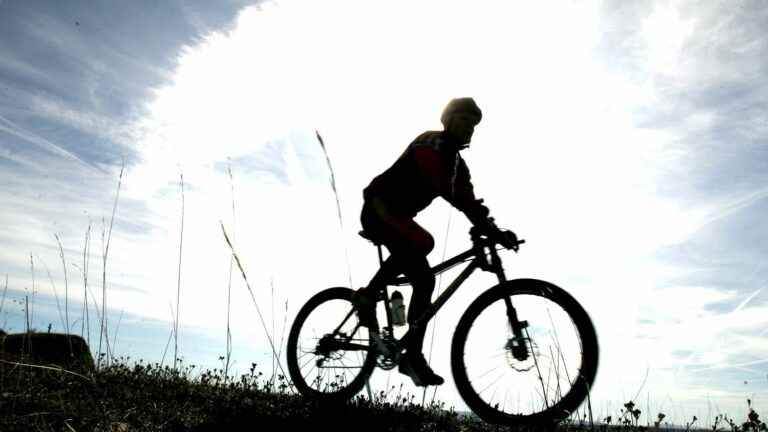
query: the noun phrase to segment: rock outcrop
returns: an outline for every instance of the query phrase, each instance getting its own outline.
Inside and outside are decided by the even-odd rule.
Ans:
[[[68,370],[85,372],[94,370],[94,361],[86,341],[79,335],[55,333],[37,333],[33,332],[27,333],[7,334],[0,329],[0,358],[6,361],[60,367]]]

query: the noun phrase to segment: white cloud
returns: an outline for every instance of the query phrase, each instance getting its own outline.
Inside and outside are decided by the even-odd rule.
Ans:
[[[646,42],[647,52],[646,68],[651,72],[673,74],[677,72],[681,58],[681,52],[687,40],[693,33],[695,25],[693,18],[683,18],[680,9],[682,2],[672,2],[670,3],[656,3],[652,12],[643,22],[642,35]]]

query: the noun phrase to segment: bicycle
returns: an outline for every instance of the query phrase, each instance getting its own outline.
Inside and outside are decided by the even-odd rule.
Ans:
[[[499,424],[556,424],[574,413],[588,395],[596,377],[599,351],[596,333],[589,315],[569,293],[551,283],[536,279],[506,279],[496,242],[472,228],[470,232],[471,248],[433,267],[432,271],[436,275],[466,261],[470,263],[415,322],[416,326],[425,325],[469,277],[477,269],[494,273],[500,282],[481,294],[470,304],[458,322],[452,340],[450,354],[451,371],[459,394],[474,413],[487,422]],[[287,342],[287,364],[293,384],[303,395],[327,401],[346,401],[360,392],[375,368],[390,370],[397,366],[405,349],[411,329],[398,339],[394,335],[388,287],[407,285],[408,279],[400,275],[378,291],[376,305],[383,301],[387,324],[376,334],[361,326],[351,302],[352,289],[343,287],[328,288],[311,297],[298,313],[292,325]],[[533,395],[536,400],[528,399],[528,408],[521,407],[520,392],[515,401],[509,390],[522,392],[526,397]],[[361,230],[360,235],[372,241],[378,248],[379,262],[383,263],[380,243]],[[504,393],[503,399],[495,387],[489,397],[488,390],[497,383]],[[525,240],[518,240],[512,248],[516,253]]]

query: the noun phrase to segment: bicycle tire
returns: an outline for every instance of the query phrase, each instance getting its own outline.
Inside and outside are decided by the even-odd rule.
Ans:
[[[345,287],[334,287],[321,291],[309,299],[299,311],[290,329],[287,344],[287,362],[289,374],[295,387],[302,395],[326,402],[340,402],[353,398],[364,386],[366,381],[373,371],[376,365],[376,355],[372,352],[372,348],[364,351],[359,351],[358,359],[361,363],[359,371],[351,380],[339,379],[339,375],[334,376],[335,381],[324,386],[319,380],[307,381],[307,374],[303,373],[302,361],[305,367],[312,359],[310,354],[317,354],[317,349],[320,345],[315,345],[315,352],[298,352],[306,350],[301,344],[300,338],[307,319],[322,306],[335,301],[341,301],[337,308],[340,314],[334,313],[332,319],[321,324],[323,337],[334,332],[335,328],[343,324],[341,320],[347,315],[348,325],[356,329],[348,336],[353,337],[357,332],[361,333],[362,340],[366,341],[369,347],[373,346],[373,340],[365,327],[358,326],[358,319],[355,313],[348,316],[353,309],[351,301],[353,290]],[[350,369],[345,362],[341,361],[342,366],[334,367],[338,369]],[[330,352],[337,356],[340,350]],[[347,351],[343,351],[342,357],[346,356]],[[309,356],[309,361],[303,358]],[[311,345],[312,341],[306,341]]]
[[[574,298],[564,290],[548,282],[535,279],[516,279],[499,284],[480,295],[465,311],[456,328],[451,345],[451,367],[458,392],[472,411],[481,418],[490,423],[510,425],[522,425],[526,424],[547,425],[557,424],[575,412],[588,396],[596,377],[599,354],[599,348],[595,329],[588,314]],[[474,387],[467,373],[465,354],[467,337],[473,325],[481,314],[497,301],[503,301],[505,296],[510,296],[513,304],[517,304],[514,296],[532,295],[536,299],[546,299],[559,306],[571,321],[580,341],[580,365],[568,391],[560,400],[550,406],[546,389],[542,392],[545,401],[543,409],[526,414],[508,413],[484,399]],[[531,352],[542,351],[538,345],[528,341]],[[525,310],[515,305],[520,319],[525,319]],[[545,383],[539,370],[538,378],[543,389]],[[557,374],[558,383],[557,392],[562,392],[559,383],[561,376]],[[521,370],[516,369],[511,375]],[[505,393],[504,406],[507,401]],[[558,371],[561,363],[558,360]]]

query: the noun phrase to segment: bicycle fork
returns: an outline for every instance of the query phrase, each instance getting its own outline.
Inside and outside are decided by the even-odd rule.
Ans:
[[[523,330],[528,327],[528,322],[524,320],[519,320],[516,310],[511,301],[511,296],[505,296],[504,298],[509,324],[514,336],[508,340],[504,348],[511,351],[515,359],[522,361],[527,360],[529,353],[526,341],[529,339],[523,335]],[[490,268],[492,272],[496,274],[500,284],[507,281],[500,259],[496,250],[491,248],[490,253],[491,257]]]
[[[505,348],[511,351],[515,359],[522,361],[527,360],[529,353],[526,342],[528,338],[523,335],[523,330],[528,327],[528,322],[524,320],[519,320],[517,314],[516,310],[513,305],[509,296],[505,296],[504,300],[507,308],[507,317],[514,336],[508,340]]]

